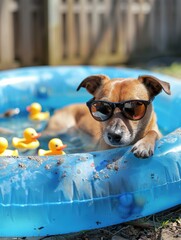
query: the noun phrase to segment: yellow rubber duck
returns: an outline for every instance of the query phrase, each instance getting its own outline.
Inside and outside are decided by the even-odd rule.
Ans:
[[[65,146],[59,138],[54,138],[50,140],[48,145],[49,149],[50,150],[47,150],[39,149],[38,154],[39,156],[43,156],[58,155],[63,155],[67,154],[62,150],[64,149],[68,146],[66,144]]]
[[[40,145],[38,140],[36,139],[38,138],[42,135],[41,134],[36,132],[35,129],[31,128],[26,128],[23,133],[24,137],[25,138],[19,138],[15,137],[12,139],[12,143],[15,148],[24,149],[36,149]]]
[[[18,150],[11,150],[7,149],[8,147],[8,142],[6,138],[2,137],[0,137],[0,156],[18,156]]]
[[[42,106],[38,103],[34,102],[36,103],[32,103],[29,107],[28,105],[27,108],[26,108],[29,113],[29,118],[32,120],[39,121],[48,120],[50,116],[50,113],[48,111],[44,112],[40,112],[42,111]]]

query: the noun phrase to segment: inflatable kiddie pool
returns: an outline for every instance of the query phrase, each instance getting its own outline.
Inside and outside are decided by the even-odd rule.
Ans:
[[[36,156],[0,157],[0,237],[17,237],[42,236],[62,234],[103,227],[128,221],[155,213],[177,205],[181,203],[181,129],[178,129],[181,125],[181,82],[170,77],[153,73],[160,79],[170,82],[172,95],[161,94],[154,100],[154,106],[157,113],[159,125],[165,135],[157,143],[154,156],[144,160],[134,157],[130,151],[130,147],[96,152],[75,153],[62,156],[40,157]],[[0,106],[1,112],[11,108],[20,108],[20,114],[31,102],[40,102],[44,108],[55,109],[71,103],[88,101],[91,97],[86,91],[82,90],[77,93],[76,89],[82,79],[89,75],[102,73],[114,77],[136,77],[142,74],[153,74],[148,71],[109,67],[67,67],[35,67],[4,71],[0,72],[0,93],[1,99]]]

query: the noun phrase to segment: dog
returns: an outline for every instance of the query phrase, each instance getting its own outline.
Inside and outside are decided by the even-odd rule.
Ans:
[[[150,75],[143,75],[136,78],[120,78],[110,79],[107,75],[99,75],[91,75],[84,79],[77,88],[78,92],[81,88],[85,88],[94,97],[86,104],[73,104],[56,111],[55,114],[51,117],[46,130],[47,134],[60,132],[62,130],[66,131],[72,128],[76,128],[89,135],[94,139],[98,149],[106,149],[118,147],[123,147],[133,145],[131,150],[136,157],[141,158],[148,158],[154,154],[155,142],[162,136],[158,128],[156,115],[153,108],[152,103],[154,99],[162,90],[169,95],[171,94],[170,88],[170,84]]]

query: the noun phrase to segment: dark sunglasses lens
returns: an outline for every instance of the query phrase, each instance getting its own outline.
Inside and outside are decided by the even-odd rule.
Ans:
[[[111,104],[109,104],[105,102],[93,102],[91,105],[90,109],[93,117],[98,121],[105,121],[110,118],[110,117],[112,114],[112,109],[110,105]]]
[[[144,102],[138,101],[130,101],[132,102],[128,102],[124,104],[124,110],[123,108],[124,115],[128,118],[132,120],[140,120],[145,114],[146,110],[146,106]]]

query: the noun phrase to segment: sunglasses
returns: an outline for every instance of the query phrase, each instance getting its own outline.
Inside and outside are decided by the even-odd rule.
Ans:
[[[139,120],[144,117],[145,114],[147,109],[147,106],[151,103],[153,99],[148,101],[144,100],[132,100],[120,102],[114,103],[116,102],[110,102],[106,101],[96,100],[93,98],[87,102],[86,105],[87,105],[89,109],[91,114],[95,120],[100,121],[105,121],[111,118],[113,115],[115,108],[119,108],[121,110],[121,114],[126,118],[130,120],[136,121]]]

